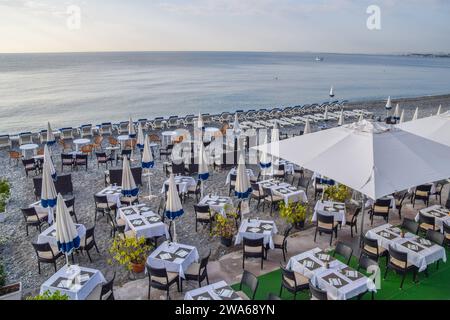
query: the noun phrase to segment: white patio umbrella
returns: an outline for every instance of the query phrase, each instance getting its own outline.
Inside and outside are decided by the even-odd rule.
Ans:
[[[235,189],[235,196],[240,199],[244,199],[248,198],[252,191],[251,185],[249,179],[249,177],[246,171],[245,161],[243,156],[241,154],[240,159],[238,165],[236,176]]]
[[[137,142],[136,146],[140,149],[142,150],[144,147],[144,140],[145,138],[142,126],[140,122],[139,121],[138,128]]]
[[[272,159],[268,150],[261,150],[260,153],[260,168],[265,172],[272,167]],[[267,135],[265,135],[264,140],[264,144],[266,144],[268,143],[267,139]]]
[[[278,150],[277,156],[297,164],[312,171],[317,172],[351,188],[374,200],[412,187],[450,177],[450,167],[447,162],[450,157],[450,148],[444,145],[383,123],[370,122],[365,120],[361,122],[316,132],[305,136],[296,137],[278,142],[276,147],[270,150]],[[257,146],[257,150],[264,150],[268,146]],[[363,230],[363,220],[360,228]]]
[[[204,128],[204,124],[203,119],[201,113],[199,113],[197,123],[197,127],[198,129],[202,129]]]
[[[414,121],[418,119],[418,114],[419,110],[418,106],[415,111],[413,116],[412,121]]]
[[[306,119],[305,125],[304,128],[304,132],[303,134],[305,135],[311,133],[312,133],[311,127],[309,119]]]
[[[45,145],[44,146],[44,164],[47,162],[49,166],[52,178],[55,180],[57,176],[57,175],[52,159],[51,160],[51,155],[47,144]]]
[[[237,136],[239,136],[241,132],[241,130],[238,118],[238,114],[236,112],[235,114],[233,126],[233,133]]]
[[[398,103],[397,102],[394,113],[394,118],[397,120],[401,119],[400,118],[400,107]]]
[[[345,121],[343,109],[342,108],[339,116],[338,125],[339,126],[340,126],[344,125],[344,121]]]
[[[68,260],[68,255],[72,253],[74,249],[80,248],[80,238],[77,231],[76,227],[71,217],[68,209],[61,194],[58,194],[57,198],[56,217],[56,237],[57,243],[59,250],[65,254],[66,258],[66,264],[69,265]]]
[[[121,192],[124,197],[130,198],[130,206],[132,201],[131,198],[138,196],[139,188],[136,186],[134,178],[131,171],[129,161],[126,155],[123,159],[122,180],[122,190]]]
[[[47,140],[46,144],[51,146],[51,145],[55,144],[56,140],[51,127],[50,122],[48,122],[47,135]]]
[[[136,134],[134,124],[131,117],[129,118],[128,129],[129,133],[129,137],[132,138],[136,137]]]
[[[387,117],[389,117],[389,110],[393,109],[392,108],[392,105],[391,98],[389,95],[387,102],[385,106],[385,108],[387,111]]]
[[[325,106],[324,117],[324,121],[328,121],[329,120],[328,117],[328,105]]]
[[[359,117],[358,122],[364,121],[364,116],[362,112]]]
[[[423,137],[445,145],[450,146],[450,111],[438,115],[419,119],[415,121],[405,122],[400,125],[396,126],[402,130],[403,130]]]
[[[399,123],[403,123],[405,120],[405,113],[403,108],[401,114],[399,121]]]
[[[200,178],[201,184],[201,197],[203,198],[204,181],[205,181],[209,178],[209,174],[208,159],[206,155],[205,150],[203,143],[199,143],[198,151],[199,157],[198,155],[199,162],[198,171],[199,169],[198,176],[199,180]]]
[[[150,148],[149,143],[148,135],[145,135],[144,142],[144,147],[143,154],[141,162],[142,167],[145,172],[144,177],[145,175],[148,179],[147,183],[148,183],[149,198],[152,198],[151,185],[151,180],[150,178],[151,174],[150,169],[154,167],[154,160],[153,155]]]
[[[173,174],[170,174],[169,181],[169,186],[167,194],[165,213],[166,217],[173,221],[174,229],[174,242],[176,242],[176,232],[175,219],[180,216],[184,214],[184,212],[178,192],[176,186],[174,176]]]
[[[42,176],[41,199],[41,203],[42,207],[47,208],[49,213],[48,216],[48,223],[51,224],[53,223],[53,209],[56,205],[57,195],[51,171],[51,167],[50,162],[44,161]]]
[[[438,110],[436,115],[440,115],[442,112],[442,105],[439,105]]]

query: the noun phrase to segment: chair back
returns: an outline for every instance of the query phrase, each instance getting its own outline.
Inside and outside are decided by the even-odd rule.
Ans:
[[[61,134],[61,138],[64,139],[73,139],[73,128],[71,127],[67,127],[69,128],[63,128],[60,130]]]
[[[71,210],[75,209],[73,208],[75,203],[75,197],[70,197],[72,198],[66,199],[64,201],[65,203],[67,208],[70,210]]]
[[[199,164],[198,163],[194,163],[192,162],[188,164],[188,171],[189,175],[193,175],[198,173],[199,168]]]
[[[32,134],[31,132],[24,132],[19,134],[19,144],[21,145],[25,144],[29,144],[33,143]]]
[[[208,255],[202,258],[200,262],[199,273],[200,274],[202,273],[205,268],[207,268],[208,262],[211,254],[211,250],[210,249]]]
[[[378,247],[378,243],[377,239],[372,239],[368,237],[364,236],[363,239],[363,248],[367,248],[366,247],[376,250],[377,254],[378,254],[379,249]]]
[[[233,180],[233,182],[236,182],[237,178],[237,174],[230,174],[230,184]]]
[[[131,172],[133,176],[135,183],[138,186],[142,186],[142,167],[138,166],[140,167],[133,167],[131,168]]]
[[[148,264],[146,264],[147,273],[148,273],[149,280],[152,286],[156,285],[156,287],[159,287],[164,284],[159,281],[154,281],[153,278],[162,278],[166,280],[166,284],[168,284],[168,279],[167,272],[166,268],[157,268],[153,267]]]
[[[39,220],[37,213],[35,207],[31,207],[27,208],[22,208],[21,210],[23,214],[26,221],[27,221],[29,217],[36,217],[38,220],[36,221],[40,221]]]
[[[32,246],[33,246],[39,258],[40,257],[41,257],[39,253],[47,252],[51,252],[53,256],[54,254],[54,253],[52,249],[50,244],[46,242],[47,243],[36,243],[32,242]]]
[[[178,163],[172,162],[172,173],[175,175],[184,175],[185,173],[185,166],[184,162]]]
[[[370,266],[374,266],[378,267],[378,263],[375,261],[371,259],[366,255],[365,256],[364,254],[360,256],[358,264],[358,269],[362,268],[367,271],[369,271],[368,270]]]
[[[109,176],[110,184],[117,184],[119,187],[122,183],[122,169],[110,169],[109,172]]]
[[[207,205],[200,205],[196,204],[198,205],[194,205],[194,211],[197,213],[210,213],[210,207]]]
[[[70,154],[61,153],[61,159],[63,162],[64,164],[64,162],[67,163],[73,162],[73,156],[74,155]],[[70,160],[65,162],[66,161],[63,160]]]
[[[355,210],[355,211],[351,219],[351,223],[352,225],[356,225],[357,223],[357,219],[361,211],[361,207],[357,207]]]
[[[256,276],[250,272],[246,270],[244,270],[241,280],[240,285],[240,291],[244,285],[248,287],[251,290],[252,294],[251,299],[254,300],[255,296],[259,283],[259,282]]]
[[[425,196],[431,192],[432,185],[430,184],[426,184],[428,185],[420,185],[416,187],[415,193],[421,195]]]
[[[42,177],[34,177],[33,179],[34,193],[37,198],[39,198],[41,197],[42,185]]]
[[[294,288],[295,287],[297,286],[296,279],[294,272],[295,271],[289,270],[282,265],[280,263],[280,269],[282,273],[282,280],[283,284],[289,287],[291,287],[293,286],[289,284],[291,280],[294,284]]]
[[[445,238],[444,234],[438,231],[428,230],[427,229],[426,238],[426,239],[435,243],[441,246],[445,245],[444,244]]]
[[[332,215],[326,215],[319,213],[317,213],[318,228],[326,229],[330,230],[334,228],[334,216]]]
[[[253,183],[252,181],[251,186],[253,191],[257,191],[258,192],[258,196],[261,196],[261,189],[259,184],[257,183]]]
[[[389,245],[389,262],[402,269],[406,270],[407,266],[407,254],[408,253],[397,250],[391,245]]]
[[[297,187],[299,188],[303,188],[303,189],[307,190],[309,186],[310,180],[309,178],[301,177],[300,177],[298,181]]]
[[[101,133],[103,135],[107,135],[112,134],[112,124],[110,123],[102,123],[100,127]]]
[[[57,176],[57,179],[55,183],[55,187],[57,192],[63,194],[61,195],[73,194],[73,185],[71,177],[72,177],[71,174],[62,174]]]
[[[94,196],[94,200],[97,207],[97,204],[101,204],[108,203],[108,200],[106,195],[101,195],[95,194]]]
[[[434,216],[426,215],[420,212],[419,213],[419,225],[423,223],[426,224],[432,225],[433,227],[433,231],[435,228],[435,218]]]
[[[346,259],[346,263],[347,265],[349,264],[353,253],[353,249],[348,245],[343,243],[344,242],[339,241],[336,246],[334,253],[336,254],[336,253],[342,256]]]
[[[309,287],[312,299],[317,300],[328,300],[327,292],[316,287],[310,279],[309,283]]]
[[[449,244],[450,242],[450,223],[448,223],[444,222],[443,224],[443,228],[444,234],[447,240],[448,238]]]
[[[401,228],[406,230],[414,234],[417,234],[419,230],[419,223],[413,220],[408,218],[404,218],[402,223]]]
[[[22,159],[22,162],[25,168],[26,167],[31,165],[35,165],[35,161],[32,157],[31,159]]]
[[[264,238],[252,239],[251,239],[244,237],[243,240],[244,252],[246,251],[246,247],[252,247],[256,248],[261,247],[261,253],[263,253],[264,249]]]
[[[390,208],[391,202],[391,200],[389,199],[380,199],[376,200],[373,206],[373,211],[377,213],[388,213]]]
[[[100,299],[103,300],[103,298],[106,294],[110,294],[109,295],[107,299],[108,300],[114,299],[113,293],[113,289],[114,281],[116,276],[116,272],[114,272],[113,278],[104,284],[102,286],[101,290]]]

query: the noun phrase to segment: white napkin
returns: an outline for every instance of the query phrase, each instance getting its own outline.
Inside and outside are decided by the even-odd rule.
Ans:
[[[176,253],[178,256],[179,256],[184,258],[188,253],[188,252],[184,250],[181,250]]]
[[[168,253],[163,253],[165,254],[161,254],[160,257],[160,258],[164,260],[170,259],[173,257]]]

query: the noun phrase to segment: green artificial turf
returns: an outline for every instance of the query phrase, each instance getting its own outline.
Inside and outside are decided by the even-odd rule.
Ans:
[[[386,280],[383,280],[385,269],[386,258],[381,258],[379,262],[381,273],[381,289],[378,289],[375,295],[375,300],[450,300],[450,262],[446,263],[440,261],[438,270],[436,270],[436,263],[428,266],[429,277],[427,278],[424,272],[418,274],[418,278],[419,282],[415,283],[412,281],[413,277],[413,272],[408,273],[403,285],[403,289],[400,289],[401,276],[396,274],[393,270],[389,270]],[[259,283],[255,298],[257,300],[265,300],[270,292],[279,295],[281,282],[281,271],[279,269],[258,277]],[[309,299],[309,293],[307,289],[306,292],[298,293],[296,299],[301,300]],[[292,300],[294,296],[284,289],[281,298],[284,300]],[[353,257],[349,265],[356,269],[358,262],[357,257]],[[370,300],[372,294],[368,293],[363,296],[362,300]],[[234,290],[239,290],[239,283],[232,286]],[[446,250],[447,257],[450,257],[450,250]],[[339,260],[344,262],[342,257],[336,256]],[[244,292],[250,295],[250,292],[244,288]]]

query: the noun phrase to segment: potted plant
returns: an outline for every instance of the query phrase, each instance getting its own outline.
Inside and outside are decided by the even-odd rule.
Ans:
[[[306,217],[307,209],[306,205],[305,205],[300,202],[292,202],[290,201],[287,205],[283,202],[280,203],[280,216],[284,219],[289,223],[294,225],[296,229],[300,229],[304,228]]]
[[[62,301],[69,300],[69,296],[65,294],[60,294],[62,293],[58,290],[51,292],[50,290],[46,290],[43,294],[41,294],[34,296],[27,297],[26,300],[58,300]]]
[[[8,180],[4,179],[1,179],[0,182],[0,222],[4,221],[6,217],[6,207],[9,201],[10,197],[10,186]]]
[[[9,285],[5,285],[6,281],[6,274],[4,268],[2,264],[0,264],[0,300],[21,300],[22,298],[22,286],[21,282],[14,283]]]
[[[109,251],[112,256],[112,259],[121,265],[123,265],[126,269],[134,272],[135,273],[140,273],[144,271],[145,267],[145,263],[149,253],[151,249],[150,245],[146,244],[146,239],[143,237],[137,238],[133,237],[125,238],[118,236],[113,241]]]
[[[227,216],[225,218],[222,214],[217,214],[215,218],[216,222],[213,228],[212,233],[214,236],[219,236],[222,244],[226,246],[226,247],[230,247],[232,245],[232,241],[234,233],[234,229],[235,223],[233,217],[233,213],[231,212],[227,212]]]
[[[340,184],[341,185],[336,185],[327,187],[324,192],[324,196],[326,196],[330,201],[345,203],[350,197],[350,193],[349,188],[344,185]]]

